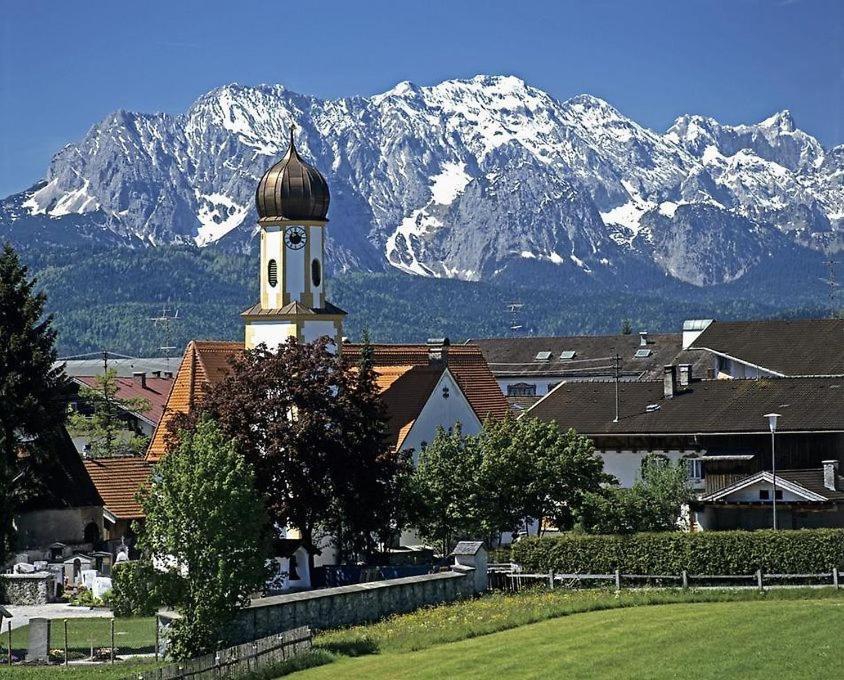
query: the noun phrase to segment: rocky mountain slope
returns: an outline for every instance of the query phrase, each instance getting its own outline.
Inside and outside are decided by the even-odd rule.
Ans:
[[[295,123],[299,150],[326,174],[332,191],[329,257],[335,271],[397,269],[417,275],[469,280],[612,285],[634,290],[666,278],[703,287],[732,282],[748,275],[774,274],[785,263],[821,272],[825,253],[839,250],[844,240],[844,145],[827,150],[813,137],[797,128],[787,110],[754,125],[728,126],[700,116],[682,116],[663,134],[646,129],[601,100],[585,94],[562,102],[514,77],[482,76],[421,87],[405,82],[378,96],[328,100],[294,93],[281,86],[224,86],[203,96],[181,116],[116,112],[91,128],[83,139],[58,151],[42,183],[0,202],[0,234],[22,243],[119,243],[137,246],[190,243],[245,250],[255,230],[253,192],[261,175],[286,149],[289,124]]]

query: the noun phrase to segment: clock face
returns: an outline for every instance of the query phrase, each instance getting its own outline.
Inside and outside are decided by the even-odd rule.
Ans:
[[[288,248],[295,250],[303,248],[306,244],[307,236],[305,229],[298,226],[287,228],[285,232],[284,240]]]

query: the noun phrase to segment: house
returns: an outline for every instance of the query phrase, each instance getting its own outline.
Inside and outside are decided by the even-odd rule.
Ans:
[[[696,364],[695,373],[703,371],[702,352],[683,351],[681,334],[651,334],[644,331],[637,334],[553,337],[525,337],[480,339],[476,341],[502,390],[516,410],[524,410],[562,382],[605,380],[614,380],[618,369],[618,380],[629,381],[660,379],[663,364],[680,362]]]
[[[673,460],[686,460],[691,480],[703,500],[726,501],[716,494],[759,473],[771,470],[771,436],[764,413],[781,413],[776,439],[777,469],[793,471],[818,471],[828,460],[844,460],[844,378],[772,378],[752,380],[694,380],[676,366],[665,366],[663,381],[623,382],[618,383],[618,411],[616,416],[615,383],[579,382],[562,384],[527,411],[531,416],[557,422],[561,427],[572,428],[592,438],[605,464],[606,471],[616,476],[623,487],[634,483],[646,455],[659,454]],[[833,506],[817,507],[826,516],[815,522],[838,522]],[[707,523],[710,515],[699,519],[702,526]],[[770,504],[773,499],[757,498]]]
[[[844,376],[844,319],[795,319],[728,322],[705,320],[684,322],[684,349],[706,352],[710,357],[710,371],[719,378],[791,377],[804,376]]]
[[[140,435],[144,437],[151,437],[161,418],[173,383],[172,372],[165,375],[159,370],[149,374],[143,371],[136,371],[129,377],[116,376],[115,381],[116,392],[115,397],[119,400],[144,400],[150,407],[142,412],[125,409],[120,410],[119,416],[124,425],[123,436]],[[85,413],[87,406],[79,397],[79,388],[99,389],[98,375],[91,375],[71,375],[71,380],[77,389],[71,400],[71,408]],[[89,439],[84,433],[73,433],[74,445],[80,453],[86,453],[88,449]]]
[[[137,456],[89,459],[84,460],[85,469],[103,502],[104,539],[113,552],[120,546],[134,547],[136,536],[132,526],[133,522],[143,520],[144,513],[136,497],[142,486],[148,483],[153,468],[144,458]]]
[[[839,473],[839,459],[824,460],[819,468],[777,470],[775,475],[770,470],[760,471],[742,478],[714,492],[703,495],[693,506],[697,511],[697,523],[704,529],[745,529],[768,528],[772,526],[773,503],[772,499],[776,498],[778,528],[791,529],[844,526],[844,478]]]
[[[94,550],[103,538],[103,501],[87,473],[81,459],[65,429],[62,427],[42,434],[32,451],[21,452],[19,458],[25,473],[28,494],[18,509],[14,521],[17,533],[17,542],[20,550],[49,553],[51,544],[86,550]],[[34,453],[35,447],[48,454],[41,456]]]
[[[450,428],[459,423],[467,434],[477,433],[486,417],[505,417],[508,407],[478,347],[473,345],[451,346],[447,338],[424,344],[372,345],[374,368],[388,414],[391,442],[396,449],[412,449],[418,453],[433,438],[438,427]],[[229,358],[245,349],[242,343],[204,341],[193,341],[189,345],[175,379],[174,386],[161,421],[151,441],[146,458],[149,463],[156,463],[167,452],[167,425],[177,413],[186,413],[200,404],[208,389],[228,376],[230,371]],[[346,343],[341,346],[342,356],[352,363],[357,363],[362,345]]]

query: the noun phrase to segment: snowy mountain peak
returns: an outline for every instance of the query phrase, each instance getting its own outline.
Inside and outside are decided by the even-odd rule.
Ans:
[[[787,109],[757,124],[730,126],[700,115],[681,115],[664,135],[644,127],[598,97],[583,93],[564,102],[512,75],[479,75],[421,87],[406,80],[375,96],[326,100],[293,92],[280,85],[224,85],[202,96],[181,116],[116,111],[91,128],[83,139],[56,152],[43,184],[0,202],[0,230],[9,233],[62,229],[85,238],[152,244],[191,242],[203,245],[219,242],[242,248],[254,234],[254,187],[265,170],[286,148],[290,123],[296,123],[299,150],[326,174],[332,189],[329,259],[335,269],[395,267],[418,275],[478,279],[527,276],[618,278],[632,267],[656,271],[701,285],[738,278],[784,249],[840,248],[844,224],[844,152],[825,150],[812,136],[798,129]],[[689,265],[682,259],[691,242],[697,250]],[[709,258],[732,260],[714,269]]]

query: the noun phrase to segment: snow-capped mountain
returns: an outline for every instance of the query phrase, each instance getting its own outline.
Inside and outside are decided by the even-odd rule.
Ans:
[[[406,81],[377,96],[327,100],[294,93],[281,86],[224,86],[203,96],[180,116],[116,112],[94,126],[82,140],[57,152],[43,183],[0,202],[0,230],[18,239],[106,241],[149,246],[177,242],[243,247],[255,231],[254,190],[261,175],[286,149],[289,125],[294,122],[299,151],[326,174],[332,193],[329,257],[336,269],[380,269],[388,265],[418,275],[480,280],[538,272],[558,280],[630,278],[630,272],[646,271],[702,286],[732,281],[778,257],[793,255],[821,261],[819,251],[841,249],[844,230],[844,145],[827,151],[814,137],[798,129],[787,110],[755,125],[728,126],[700,116],[681,116],[664,135],[644,128],[600,99],[585,94],[562,102],[512,76],[480,76],[421,88]]]

